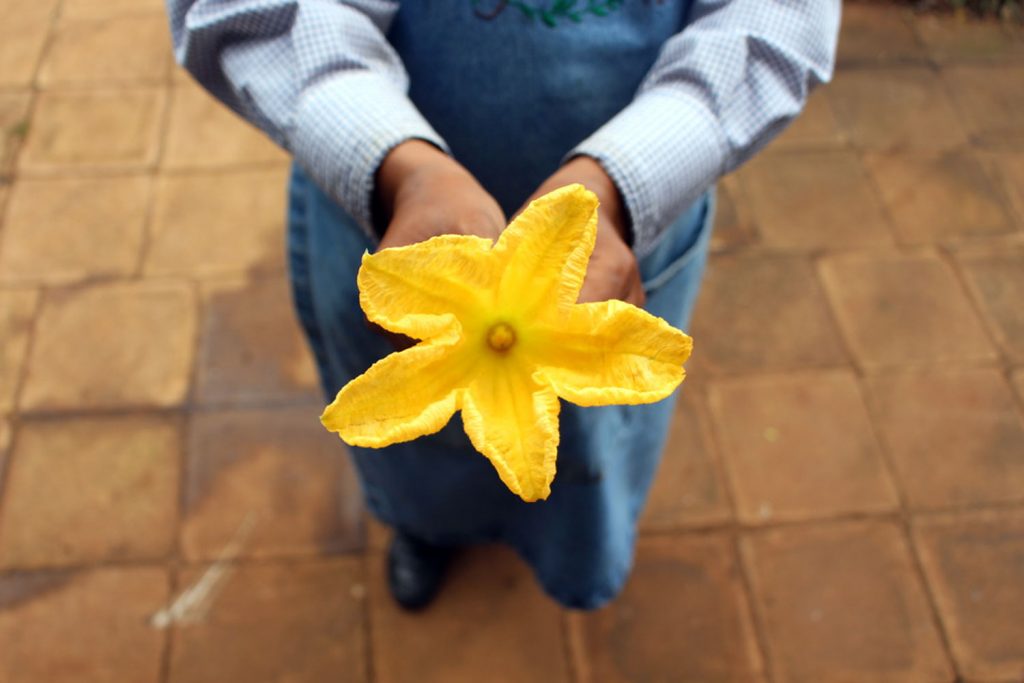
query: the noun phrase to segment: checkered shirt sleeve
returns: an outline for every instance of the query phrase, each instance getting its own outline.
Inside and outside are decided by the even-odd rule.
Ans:
[[[167,0],[177,60],[214,95],[289,151],[300,165],[371,234],[371,198],[375,171],[389,150],[408,138],[424,139],[447,151],[444,141],[407,98],[408,74],[384,36],[399,3],[387,0]],[[811,88],[831,77],[840,11],[840,0],[695,0],[689,26],[666,43],[631,104],[574,149],[570,156],[582,154],[598,158],[620,188],[632,221],[635,251],[644,256],[671,221],[723,174],[736,168],[777,134],[799,113]]]
[[[640,257],[650,251],[662,231],[721,176],[737,168],[787,126],[800,112],[812,87],[831,79],[840,17],[840,0],[697,0],[688,27],[667,42],[631,104],[574,149],[570,156],[584,154],[598,159],[620,189],[631,219],[635,250]]]
[[[412,138],[425,139],[447,151],[446,144],[407,98],[408,76],[396,52],[383,37],[398,5],[387,0],[232,0],[167,0],[176,59],[212,94],[263,131],[293,155],[298,164],[372,235],[371,204],[374,174],[388,151],[399,143]]]

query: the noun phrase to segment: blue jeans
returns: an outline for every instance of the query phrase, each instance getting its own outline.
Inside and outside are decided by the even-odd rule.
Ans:
[[[368,508],[383,522],[436,544],[459,544],[500,541],[510,544],[531,565],[542,587],[554,598],[568,607],[595,608],[615,596],[624,584],[632,563],[637,521],[659,462],[676,396],[652,405],[584,408],[563,402],[557,473],[549,500],[527,504],[506,490],[488,461],[471,447],[457,416],[437,434],[382,449],[351,448]],[[296,168],[291,180],[289,218],[289,259],[295,304],[317,361],[325,397],[330,401],[343,385],[393,350],[386,340],[368,329],[358,303],[356,276],[362,254],[376,247],[349,216]],[[649,311],[684,329],[688,324],[705,264],[713,214],[713,193],[701,198],[667,230],[654,250],[640,262]]]

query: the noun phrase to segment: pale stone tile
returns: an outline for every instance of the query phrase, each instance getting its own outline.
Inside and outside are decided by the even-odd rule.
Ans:
[[[30,85],[43,50],[59,0],[0,0],[0,73],[0,87],[17,87]]]
[[[166,556],[173,547],[177,508],[180,453],[180,419],[164,417],[134,416],[22,421],[6,484],[4,506],[0,521],[0,567],[20,569],[84,564],[98,561],[156,559]]]
[[[119,16],[103,19],[66,20],[59,23],[37,78],[42,86],[95,84],[112,85],[116,83],[163,82],[169,77],[172,53],[168,20],[164,12],[157,13]]]
[[[287,168],[225,173],[162,177],[158,182],[150,248],[146,256],[144,269],[147,274],[182,274],[205,276],[260,271],[281,271],[284,267]]]
[[[0,679],[6,683],[156,683],[160,680],[161,655],[166,635],[148,625],[149,617],[167,601],[169,579],[164,568],[140,567],[136,568],[106,568],[77,572],[17,573],[0,577],[0,653]]]
[[[951,363],[981,363],[994,361],[997,356],[977,316],[951,268],[938,257],[930,253],[907,255],[892,253],[832,254],[822,261],[820,270],[823,282],[841,328],[852,351],[862,365],[874,369],[897,365],[939,365]]]
[[[151,180],[142,176],[48,180],[22,180],[14,188],[8,207],[4,230],[0,237],[0,283],[25,282],[63,283],[101,277],[130,275],[138,266],[144,233],[144,222],[150,194]]]
[[[135,13],[147,13],[165,11],[166,6],[163,0],[64,0],[61,9],[61,20],[100,19]]]
[[[901,243],[922,245],[1005,234],[1013,231],[1014,227],[1000,193],[977,159],[966,150],[936,153],[871,154],[866,157],[865,163],[874,180]]]
[[[145,281],[97,286],[84,289],[50,292],[41,310],[20,407],[25,410],[128,406],[168,406],[180,404],[186,396],[194,354],[197,320],[196,297],[191,287],[182,283]]]
[[[78,91],[47,91],[39,94],[26,143],[19,159],[19,169],[28,173],[51,173],[57,171],[95,169],[139,169],[155,165],[159,148],[159,135],[166,94],[161,88],[129,88],[112,90]]]

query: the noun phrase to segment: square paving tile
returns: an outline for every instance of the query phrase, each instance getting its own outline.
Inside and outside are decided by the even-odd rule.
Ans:
[[[772,144],[771,150],[810,149],[827,149],[840,147],[846,140],[845,134],[841,131],[830,103],[823,91],[819,89],[810,96],[803,111],[797,118]]]
[[[961,267],[966,274],[969,285],[978,301],[1003,352],[1015,363],[1024,365],[1024,308],[1021,304],[1024,300],[1024,249],[1006,250],[988,255],[963,257]]]
[[[338,559],[323,562],[238,566],[232,569],[215,595],[209,614],[201,622],[185,624],[178,628],[172,649],[169,683],[224,683],[230,681],[261,683],[292,681],[306,683],[362,683],[369,680],[365,657],[364,588],[361,563],[354,559]],[[185,571],[178,582],[188,586],[199,580],[202,568]]]
[[[116,418],[79,418],[22,422],[8,472],[4,504],[0,514],[0,569],[81,564],[111,560],[160,559],[173,549],[178,500],[178,470],[181,459],[178,421],[159,417],[120,417]]]
[[[731,174],[722,178],[717,185],[716,192],[715,218],[710,247],[713,253],[745,246],[757,241],[748,202],[741,187],[738,174]]]
[[[194,352],[197,302],[191,287],[175,282],[142,282],[105,285],[76,290],[60,290],[49,293],[42,306],[20,406],[23,410],[137,406],[170,406],[180,404],[186,397]]]
[[[768,641],[768,657],[777,683],[799,682],[832,683],[860,681],[884,681],[888,683],[949,683],[955,677],[946,656],[924,592],[917,580],[908,548],[897,525],[877,522],[832,524],[771,530],[751,534],[743,540],[744,557],[751,574],[755,600]]]
[[[470,549],[456,561],[440,595],[424,613],[410,614],[399,609],[388,594],[384,574],[384,557],[376,554],[369,556],[370,616],[374,673],[377,683],[516,683],[523,681],[567,682],[570,676],[560,610],[537,586],[528,569],[511,551],[502,547],[490,546]]]
[[[746,523],[811,518],[858,512],[878,512],[896,509],[897,497],[887,476],[866,408],[852,372],[841,371],[803,375],[722,380],[712,384],[709,398],[725,460],[732,477],[739,517]]]
[[[693,335],[700,345],[700,355],[705,368],[712,373],[843,365],[847,360],[810,261],[799,256],[755,254],[717,255],[711,262],[698,304],[693,326]]]
[[[727,522],[731,517],[729,502],[718,472],[714,450],[707,426],[700,395],[684,386],[670,427],[667,444],[640,523],[641,531],[662,531],[697,525],[705,525]]]
[[[949,84],[955,100],[964,117],[967,129],[973,142],[998,150],[1009,149],[1024,149],[1024,117],[1020,116],[1024,108],[1024,88],[1013,86],[1024,81],[1024,63],[1012,65],[960,66],[948,68],[943,72],[943,76]]]
[[[165,94],[162,89],[132,89],[76,91],[44,91],[38,95],[26,142],[19,159],[19,169],[29,173],[46,173],[65,170],[105,169],[140,169],[154,165],[158,153],[159,131],[164,105]]]
[[[164,634],[150,627],[147,620],[166,601],[168,582],[164,568],[104,568],[81,573],[67,572],[25,573],[0,576],[0,653],[0,680],[7,683],[158,683]]]
[[[905,255],[877,253],[828,256],[821,264],[822,277],[842,329],[859,362],[868,367],[914,364],[974,363],[995,360],[995,353],[973,309],[950,267],[934,254]]]
[[[28,112],[31,101],[31,93],[25,92],[0,92],[0,178],[9,175],[13,169],[13,164],[16,153],[28,129]]]
[[[754,213],[762,241],[767,246],[788,249],[809,249],[884,246],[893,244],[881,206],[857,155],[853,151],[807,151],[783,153],[766,153],[753,160],[743,172],[742,181]]]
[[[838,72],[834,82],[825,90],[840,125],[854,144],[862,148],[889,150],[916,149],[942,149],[964,145],[967,139],[959,118],[942,82],[934,72],[923,66],[901,66]]]
[[[282,271],[285,266],[285,228],[287,168],[281,167],[265,170],[250,170],[226,173],[163,177],[158,181],[151,240],[144,267],[147,274],[208,276],[273,271]]]
[[[40,68],[38,79],[42,86],[129,83],[162,83],[168,79],[173,60],[169,24],[166,14],[162,11],[148,14],[133,14],[97,19],[63,19],[58,23],[46,56]]]
[[[996,20],[980,20],[944,15],[921,14],[914,22],[915,31],[925,45],[929,54],[939,62],[991,61],[1018,60],[1024,56],[1024,34]]]
[[[937,603],[961,673],[969,680],[1019,680],[1024,667],[1024,607],[1024,515],[1021,510],[1009,510],[961,517],[946,516],[919,519],[915,524],[915,533],[923,566]]]
[[[912,29],[912,15],[908,10],[890,5],[877,5],[853,3],[844,3],[842,10],[842,19],[836,59],[840,65],[888,63],[906,61],[924,61],[928,55]]]
[[[0,25],[0,87],[30,86],[58,5],[58,0],[34,0],[30,3],[19,0],[0,0],[0,16],[4,17]]]
[[[144,176],[126,176],[106,179],[92,178],[49,180],[21,180],[14,187],[8,206],[4,229],[0,236],[0,283],[40,282],[49,284],[74,282],[88,279],[130,275],[137,269],[140,261],[151,181]]]
[[[212,167],[286,161],[287,155],[263,134],[228,109],[195,83],[186,81],[177,83],[174,89],[163,165],[167,168],[208,168]]]
[[[197,398],[200,403],[235,403],[303,400],[308,403],[322,400],[316,369],[311,353],[297,322],[288,282],[283,278],[269,278],[252,281],[217,282],[203,288],[203,322],[197,381]]]
[[[1024,501],[1024,423],[1006,381],[997,370],[949,371],[924,374],[895,374],[870,378],[867,383],[875,415],[908,502],[914,509]]]
[[[575,612],[569,615],[571,631],[578,646],[576,665],[581,683],[644,681],[689,681],[705,683],[763,681],[763,662],[753,631],[748,601],[740,581],[733,545],[726,536],[664,536],[640,540],[634,570],[622,595],[604,609],[590,613]]]
[[[39,297],[35,290],[24,289],[20,290],[0,290],[0,339],[4,340],[0,348],[0,413],[9,412],[13,407],[27,352],[33,322]]]
[[[733,544],[726,536],[664,536],[640,540],[633,574],[621,596],[604,609],[591,613],[571,613],[569,626],[580,645],[576,663],[582,683],[611,683],[633,681],[690,681],[703,683],[763,681],[763,663],[754,635],[747,599],[740,581]]]
[[[319,425],[320,403],[299,407],[220,412],[204,412],[193,415],[190,431],[186,472],[185,517],[182,533],[182,550],[189,559],[215,559],[247,518],[252,517],[253,532],[242,554],[246,556],[270,556],[330,553],[360,549],[363,543],[363,507],[358,482],[342,441]]]
[[[901,243],[920,245],[948,240],[990,236],[1013,232],[1015,228],[1002,194],[976,158],[966,150],[942,153],[869,155],[866,160]]]

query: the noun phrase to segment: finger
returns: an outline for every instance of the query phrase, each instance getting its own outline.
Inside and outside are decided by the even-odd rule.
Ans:
[[[600,288],[593,284],[593,279],[588,276],[585,280],[581,288],[577,301],[579,303],[588,303],[598,301],[605,300],[609,297],[602,298],[599,291]]]
[[[577,301],[583,303],[604,301],[615,299],[626,301],[630,293],[629,283],[619,277],[610,276],[609,272],[598,263],[592,263],[592,267],[588,270]]]

